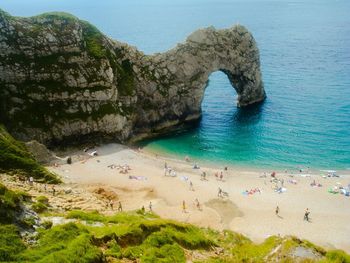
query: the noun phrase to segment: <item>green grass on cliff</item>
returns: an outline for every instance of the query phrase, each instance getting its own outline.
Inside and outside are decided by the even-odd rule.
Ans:
[[[20,205],[23,200],[29,197],[26,193],[12,191],[7,188],[2,184],[0,182],[0,224],[8,224],[12,223],[16,220],[15,215],[16,217],[16,212],[20,210]]]
[[[86,43],[86,47],[89,54],[97,58],[102,58],[106,57],[107,53],[106,49],[104,46],[103,40],[104,36],[103,35],[96,27],[85,21],[81,21],[83,28],[83,33]]]
[[[118,213],[112,216],[105,216],[95,212],[85,212],[77,210],[69,212],[66,217],[77,221],[46,229],[41,228],[33,245],[26,245],[20,238],[17,228],[13,225],[6,225],[0,224],[0,261],[11,262],[126,262],[134,261],[139,262],[167,262],[172,263],[189,261],[198,262],[296,262],[343,262],[350,262],[350,256],[340,250],[326,251],[308,242],[291,237],[283,238],[274,236],[269,238],[261,244],[255,244],[242,235],[229,231],[220,232],[170,220],[162,219],[151,213],[132,212],[124,213]],[[292,253],[296,247],[310,249],[320,258],[312,259],[294,258]],[[93,224],[97,222],[101,225]]]
[[[20,174],[28,177],[31,176],[38,181],[52,183],[59,183],[60,181],[57,176],[53,174],[37,163],[33,156],[31,154],[26,148],[24,144],[16,140],[8,133],[4,127],[0,125],[0,172],[3,172],[16,174]]]

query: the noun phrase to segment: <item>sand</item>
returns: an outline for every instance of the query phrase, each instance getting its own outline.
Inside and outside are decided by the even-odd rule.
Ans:
[[[223,171],[223,167],[213,167],[200,163],[201,169],[192,169],[193,163],[184,161],[171,159],[148,152],[139,151],[117,144],[108,144],[96,148],[98,155],[91,157],[82,150],[68,153],[73,157],[73,164],[63,164],[58,167],[50,166],[49,169],[60,175],[67,186],[76,185],[94,194],[101,204],[90,208],[102,209],[104,200],[110,198],[114,200],[116,208],[118,201],[122,203],[124,210],[131,210],[140,209],[143,205],[147,211],[151,201],[153,211],[162,217],[192,223],[202,227],[211,227],[218,230],[229,229],[244,234],[254,241],[260,242],[271,235],[294,235],[300,238],[305,239],[327,248],[337,248],[350,252],[350,198],[340,194],[330,194],[327,190],[337,184],[347,186],[350,182],[350,171],[345,171],[340,178],[332,177],[323,178],[318,171],[306,173],[307,177],[302,176],[296,172],[292,174],[284,171],[277,171],[277,178],[284,180],[284,186],[288,191],[278,194],[273,188],[274,184],[270,182],[269,170],[267,178],[261,178],[263,171],[229,167],[227,171]],[[129,165],[131,169],[127,174],[120,173],[121,169],[107,167],[112,164],[117,165]],[[164,169],[165,163],[176,171],[176,177],[165,176]],[[307,207],[310,211],[310,223],[303,220],[304,212]],[[259,188],[260,192],[249,195],[241,194],[246,190]],[[224,174],[223,181],[217,180],[213,173],[222,171]],[[230,196],[222,198],[217,196],[219,187]],[[314,180],[323,187],[311,187],[310,183]],[[277,204],[281,210],[279,216],[274,215]],[[201,180],[201,174],[204,170],[207,175],[207,180]],[[182,210],[182,201],[186,201],[186,214]],[[197,208],[195,204],[196,197],[199,201],[202,209]],[[295,180],[298,184],[291,184],[288,180]],[[190,180],[193,184],[194,192],[190,187]]]

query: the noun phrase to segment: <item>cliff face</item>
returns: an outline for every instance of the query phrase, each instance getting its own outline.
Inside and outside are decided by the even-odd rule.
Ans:
[[[46,143],[52,143],[69,138],[73,139],[86,135],[100,135],[124,142],[134,136],[148,136],[152,133],[173,127],[184,122],[199,119],[201,112],[201,104],[209,74],[219,69],[227,75],[238,95],[237,106],[244,106],[264,100],[265,96],[260,70],[259,52],[252,36],[243,26],[237,26],[223,30],[208,28],[199,30],[190,35],[185,42],[166,52],[152,55],[146,55],[132,47],[110,39],[98,31],[95,27],[68,14],[62,13],[49,13],[29,18],[21,18],[13,17],[0,10],[0,119],[16,137],[25,140],[34,139]]]

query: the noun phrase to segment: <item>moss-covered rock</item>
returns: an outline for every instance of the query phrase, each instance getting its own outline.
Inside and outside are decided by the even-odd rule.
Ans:
[[[55,183],[59,183],[60,181],[57,176],[38,164],[32,155],[27,149],[24,144],[14,139],[6,130],[1,124],[0,127],[0,172],[13,173],[23,175],[27,177],[32,176],[36,180],[42,182]]]

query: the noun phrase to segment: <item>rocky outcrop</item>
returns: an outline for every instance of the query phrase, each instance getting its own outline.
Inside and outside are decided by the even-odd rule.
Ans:
[[[147,56],[135,48],[106,37],[90,24],[66,13],[50,13],[28,18],[15,18],[0,10],[0,119],[15,136],[23,140],[33,139],[48,144],[69,138],[73,139],[99,135],[123,142],[135,138],[139,138],[171,128],[188,121],[197,120],[201,114],[201,103],[210,73],[220,70],[226,74],[238,94],[237,106],[244,106],[264,100],[265,96],[260,69],[259,52],[253,37],[243,26],[237,25],[229,29],[217,30],[212,27],[196,31],[189,36],[186,41],[167,52]]]

